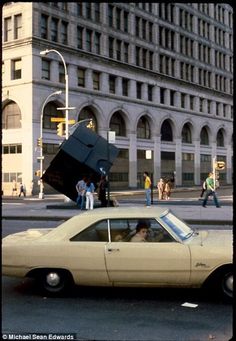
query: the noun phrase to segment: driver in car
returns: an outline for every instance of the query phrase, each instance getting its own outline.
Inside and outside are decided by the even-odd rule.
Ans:
[[[133,242],[147,242],[148,231],[149,227],[145,222],[139,221],[136,227],[136,234],[132,237],[130,241]]]

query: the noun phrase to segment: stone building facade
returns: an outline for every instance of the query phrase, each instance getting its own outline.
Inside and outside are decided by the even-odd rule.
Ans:
[[[212,160],[225,161],[226,168],[219,173],[221,183],[232,184],[233,94],[233,10],[227,3],[141,3],[33,2],[8,2],[3,7],[2,78],[3,82],[2,113],[2,187],[5,194],[11,194],[13,181],[25,183],[28,194],[38,192],[38,177],[34,174],[39,168],[40,147],[36,144],[43,128],[43,140],[44,169],[48,166],[64,137],[57,136],[57,123],[51,121],[51,117],[64,117],[65,112],[56,108],[65,106],[65,66],[68,72],[69,94],[69,107],[76,108],[69,111],[69,118],[78,121],[87,118],[93,118],[96,131],[107,139],[108,130],[116,132],[115,145],[121,150],[111,169],[111,189],[140,188],[143,184],[143,171],[149,171],[155,183],[160,177],[174,175],[177,186],[199,185],[212,168]],[[39,54],[47,48],[50,52],[45,55]],[[147,151],[151,151],[151,159],[147,158]],[[61,90],[61,95],[52,94]],[[58,53],[63,56],[66,66]]]

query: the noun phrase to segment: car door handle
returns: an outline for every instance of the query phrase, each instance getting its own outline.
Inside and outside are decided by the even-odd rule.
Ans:
[[[108,252],[117,252],[121,250],[117,248],[108,248]]]

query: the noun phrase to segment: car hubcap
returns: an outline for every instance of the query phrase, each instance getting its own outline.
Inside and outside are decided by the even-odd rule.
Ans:
[[[233,276],[234,275],[230,274],[226,276],[224,282],[224,290],[228,295],[232,297],[233,289]]]
[[[53,272],[48,274],[47,273],[46,280],[46,281],[48,284],[49,285],[53,287],[57,286],[60,282],[60,277],[57,273]]]

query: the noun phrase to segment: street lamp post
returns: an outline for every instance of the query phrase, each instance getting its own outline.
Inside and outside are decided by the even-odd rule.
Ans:
[[[64,58],[60,52],[54,49],[47,49],[45,50],[40,52],[40,55],[46,55],[49,53],[53,52],[59,55],[63,63],[65,72],[65,108],[58,108],[58,110],[65,110],[65,129],[66,137],[65,135],[66,140],[68,139],[69,135],[69,110],[76,109],[73,107],[69,107],[69,89],[68,76],[67,67]]]
[[[48,96],[47,97],[44,102],[41,109],[40,124],[40,158],[39,156],[40,164],[40,177],[42,177],[43,173],[43,162],[44,158],[43,153],[43,119],[45,106],[50,98],[55,95],[58,95],[62,93],[62,91],[56,91],[54,92]],[[39,199],[43,199],[44,197],[43,188],[44,188],[42,179],[40,179],[40,186]]]

